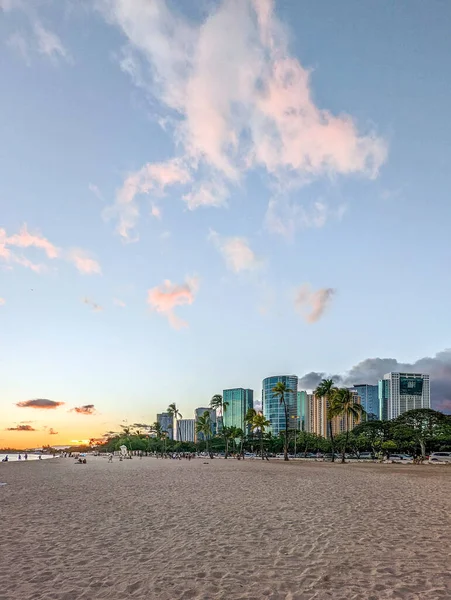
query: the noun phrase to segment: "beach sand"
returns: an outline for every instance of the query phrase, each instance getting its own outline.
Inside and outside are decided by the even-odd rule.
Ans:
[[[123,600],[127,598],[202,600],[310,600],[451,599],[451,468],[438,466],[350,465],[249,460],[195,459],[190,462],[145,458],[108,464],[106,459],[90,458],[85,466],[68,459],[1,465],[0,505],[1,522],[0,600]]]

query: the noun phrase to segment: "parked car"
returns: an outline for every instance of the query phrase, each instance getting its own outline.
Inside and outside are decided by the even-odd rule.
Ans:
[[[413,457],[409,455],[405,454],[391,454],[388,459],[394,462],[399,462],[406,463],[413,462]]]
[[[371,452],[361,452],[358,457],[360,459],[372,459],[373,457]]]
[[[429,458],[429,462],[447,462],[451,463],[451,452],[441,451],[443,452],[435,452],[431,454]]]

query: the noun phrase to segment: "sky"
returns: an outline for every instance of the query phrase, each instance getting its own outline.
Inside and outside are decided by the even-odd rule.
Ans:
[[[428,368],[434,407],[451,411],[451,338],[449,265],[451,97],[451,4],[439,1],[403,0],[379,3],[289,0],[0,0],[0,327],[0,448],[66,443],[97,437],[125,422],[150,422],[173,401],[187,418],[214,394],[231,387],[251,387],[258,400],[264,376],[296,373],[307,387],[326,374],[373,383],[387,370]]]

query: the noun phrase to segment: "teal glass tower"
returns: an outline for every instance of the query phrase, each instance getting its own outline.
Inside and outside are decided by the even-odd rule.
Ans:
[[[294,375],[285,375],[279,376],[268,377],[263,380],[262,387],[262,395],[263,411],[265,418],[271,422],[270,431],[274,436],[278,436],[281,431],[285,431],[285,415],[284,408],[280,401],[279,397],[274,394],[273,389],[278,382],[285,383],[286,387],[291,390],[285,396],[285,401],[287,405],[289,418],[289,429],[299,429],[299,416],[297,410],[298,406],[297,399],[298,377]]]
[[[248,427],[245,422],[245,416],[249,408],[253,408],[253,389],[234,388],[223,390],[223,401],[228,403],[228,404],[223,416],[223,427],[236,427],[242,429],[245,433]]]

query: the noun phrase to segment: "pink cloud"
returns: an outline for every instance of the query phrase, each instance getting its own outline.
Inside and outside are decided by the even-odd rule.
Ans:
[[[189,305],[193,304],[199,286],[199,282],[197,278],[193,277],[187,278],[184,284],[174,284],[169,280],[165,280],[163,284],[148,290],[147,302],[155,311],[166,316],[171,326],[175,329],[179,329],[188,326],[188,323],[179,318],[173,311],[178,306]]]
[[[87,252],[79,248],[74,248],[69,250],[67,254],[67,259],[74,264],[78,271],[83,274],[101,274],[101,268],[99,263],[95,259],[91,258]]]
[[[32,234],[28,232],[27,225],[24,223],[19,233],[6,238],[6,244],[11,246],[27,248],[32,246],[43,250],[47,254],[48,258],[55,259],[60,255],[60,250],[44,237],[39,234]]]
[[[167,187],[179,184],[187,184],[191,179],[190,171],[180,159],[172,159],[165,162],[144,165],[140,170],[130,174],[117,194],[115,204],[103,213],[108,217],[114,215],[118,217],[117,232],[126,240],[133,241],[130,234],[139,217],[139,210],[135,197],[142,194],[147,194],[151,192],[156,195],[163,195]]]
[[[14,263],[30,269],[37,273],[43,273],[48,269],[47,265],[34,262],[25,256],[16,253],[10,248],[22,248],[27,249],[33,247],[44,251],[48,258],[53,260],[59,258],[66,259],[74,264],[81,274],[101,274],[101,269],[99,263],[88,255],[90,254],[84,250],[79,248],[75,248],[65,251],[57,247],[45,237],[38,233],[30,233],[25,223],[18,233],[8,236],[4,229],[0,229],[0,259],[8,263]]]
[[[209,238],[214,244],[223,257],[226,263],[228,269],[236,273],[243,271],[251,271],[261,267],[262,264],[250,247],[248,242],[245,238],[237,237],[226,237],[220,236],[216,231],[210,231]]]
[[[113,303],[117,306],[122,308],[126,307],[126,303],[119,299],[115,298],[113,299]]]
[[[323,315],[330,303],[335,292],[335,290],[331,288],[322,288],[315,291],[307,284],[303,284],[297,292],[295,303],[296,307],[302,311],[305,319],[309,323],[317,322]]]
[[[0,306],[2,306],[6,304],[6,300],[4,298],[0,297]]]
[[[273,0],[222,1],[215,3],[203,22],[196,25],[162,0],[148,10],[147,0],[110,0],[104,7],[108,21],[117,24],[130,42],[126,58],[121,65],[139,85],[147,88],[174,118],[164,120],[165,128],[172,127],[181,156],[165,163],[149,164],[125,181],[116,201],[119,212],[119,231],[125,238],[139,216],[134,200],[137,194],[159,191],[151,169],[160,170],[165,165],[182,167],[183,176],[172,177],[163,185],[192,184],[197,174],[198,182],[182,196],[191,210],[201,206],[222,206],[229,193],[229,187],[240,183],[246,173],[257,168],[264,169],[284,192],[293,186],[308,183],[316,178],[358,173],[370,178],[376,177],[387,156],[387,143],[369,128],[360,132],[352,116],[345,114],[335,115],[315,103],[312,94],[311,74],[289,50],[289,33],[275,13]],[[147,71],[139,68],[143,57],[150,67]],[[146,73],[153,75],[146,80]]]

